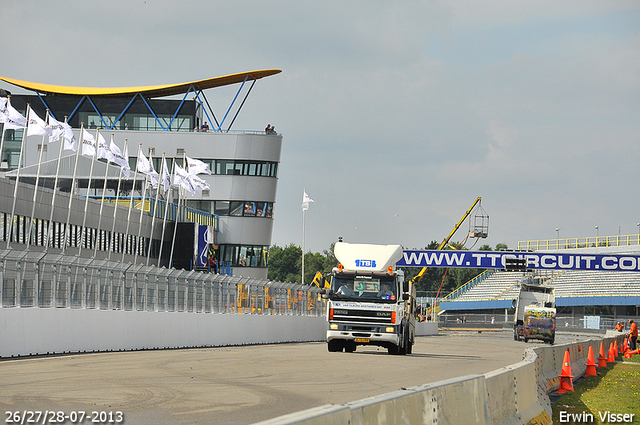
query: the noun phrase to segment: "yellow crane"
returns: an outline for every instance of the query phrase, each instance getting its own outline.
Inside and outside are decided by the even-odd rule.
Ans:
[[[450,233],[440,244],[436,250],[441,250],[448,244],[450,240],[457,231],[462,224],[469,216],[476,207],[481,204],[481,197],[478,197],[471,206],[465,213]],[[485,238],[488,236],[487,232],[488,226],[483,223],[479,226],[474,226],[473,231],[469,233],[469,237],[481,237]],[[413,278],[409,282],[409,284],[417,284],[422,278],[427,271],[427,267],[423,267],[419,273]]]

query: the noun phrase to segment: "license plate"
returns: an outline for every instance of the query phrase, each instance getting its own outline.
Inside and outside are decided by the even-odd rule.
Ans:
[[[367,338],[355,338],[355,342],[358,343],[369,343],[370,340]]]

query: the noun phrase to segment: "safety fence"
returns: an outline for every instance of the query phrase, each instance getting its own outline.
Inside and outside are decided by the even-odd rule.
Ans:
[[[6,250],[0,252],[0,299],[2,308],[21,307],[173,312],[263,314],[281,314],[305,316],[324,316],[324,304],[318,287],[246,277],[162,268],[120,262],[33,252]]]
[[[601,343],[607,348],[615,340],[621,345],[621,336],[617,336],[546,347],[527,348],[522,362],[482,375],[470,375],[408,388],[373,397],[338,405],[330,404],[260,422],[259,425],[324,425],[328,424],[361,425],[373,423],[392,425],[436,423],[441,425],[474,424],[552,424],[552,409],[548,394],[559,388],[565,352],[569,351],[571,371],[576,378],[584,375],[589,347],[597,354]]]

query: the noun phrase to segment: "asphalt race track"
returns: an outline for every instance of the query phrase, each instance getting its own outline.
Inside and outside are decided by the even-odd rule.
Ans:
[[[325,343],[308,343],[192,349],[102,353],[8,359],[0,361],[0,406],[5,424],[10,412],[48,411],[84,412],[90,417],[105,412],[122,412],[125,424],[246,424],[329,403],[339,404],[412,386],[470,374],[485,373],[521,361],[525,347],[532,347],[539,344],[514,341],[510,332],[451,332],[432,337],[418,337],[411,356],[390,356],[381,348],[358,347],[356,353],[328,353]],[[558,337],[558,343],[578,340],[567,335]]]

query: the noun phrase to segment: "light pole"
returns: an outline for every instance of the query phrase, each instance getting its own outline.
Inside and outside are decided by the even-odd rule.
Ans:
[[[596,246],[599,246],[599,228],[596,224],[595,229],[597,233],[596,240]]]

